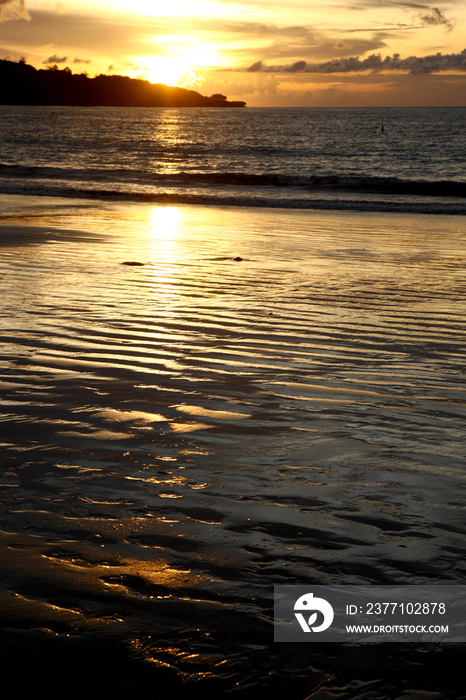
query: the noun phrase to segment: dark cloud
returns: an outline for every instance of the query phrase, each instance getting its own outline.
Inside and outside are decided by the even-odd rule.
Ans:
[[[400,7],[398,8],[413,10],[411,9],[422,10],[430,10],[431,6],[426,4],[411,2],[402,2],[394,0],[359,0],[354,8],[355,9],[361,9],[374,8],[380,9],[381,6],[392,7]]]
[[[58,57],[56,54],[46,59],[48,60],[43,61],[43,64],[55,64],[62,63],[66,62],[68,57],[66,56],[62,57]]]
[[[413,25],[404,23],[399,23],[396,25],[383,25],[383,34],[387,36],[391,33],[395,31],[402,31],[411,30],[414,28]],[[341,30],[343,34],[347,33],[370,32],[377,32],[380,37],[382,34],[380,27],[369,26],[371,27],[360,27],[358,28]]]
[[[391,6],[396,6],[404,8],[415,9],[430,9],[430,7],[426,5],[422,4],[405,2],[389,2],[385,4],[389,4]]]
[[[446,27],[447,31],[451,31],[455,25],[455,21],[446,17],[439,8],[435,7],[429,10],[429,14],[419,15],[418,19],[423,27],[431,26],[435,26],[442,25]]]
[[[83,59],[75,57],[73,61],[74,64],[84,63],[85,64],[89,64],[92,62],[88,59]]]
[[[444,13],[437,7],[417,3],[389,1],[381,2],[378,0],[362,0],[357,9],[376,7],[380,9],[380,5],[408,10],[415,10],[419,11],[412,17],[412,22],[410,25],[404,24],[396,24],[395,29],[411,28],[416,29],[434,26],[444,26],[449,33],[456,25],[456,20],[446,17]],[[361,30],[348,30],[351,31],[367,31],[366,28]],[[372,31],[375,28],[371,27]]]
[[[380,8],[380,4],[406,9],[427,11],[414,14],[410,23],[393,22],[384,24],[372,25],[370,26],[351,29],[343,29],[342,33],[364,32],[369,31],[376,32],[381,30],[386,31],[403,31],[415,29],[420,29],[433,26],[444,26],[447,32],[450,32],[456,24],[456,20],[446,17],[442,11],[437,7],[432,7],[427,5],[414,3],[391,2],[375,3],[369,0],[363,4],[368,7],[372,7],[376,5]]]
[[[0,22],[5,22],[11,20],[24,19],[29,21],[30,16],[26,8],[24,0],[0,0]]]
[[[407,72],[413,74],[426,74],[449,71],[466,72],[466,48],[459,54],[438,54],[421,57],[412,56],[403,60],[398,53],[383,59],[380,54],[374,54],[362,60],[358,57],[343,58],[322,63],[309,63],[302,60],[289,65],[269,66],[262,62],[258,61],[245,70],[248,72],[293,73],[321,73],[325,74],[340,73],[356,73],[368,71],[377,72],[385,70]]]
[[[267,68],[264,63],[261,60],[256,62],[246,69],[246,72],[267,72]]]

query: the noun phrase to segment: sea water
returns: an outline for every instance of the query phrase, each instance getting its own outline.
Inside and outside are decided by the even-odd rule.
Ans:
[[[92,197],[172,203],[200,203],[303,208],[452,213],[465,213],[466,108],[316,109],[196,109],[96,108],[1,106],[0,113],[0,192],[76,197]]]

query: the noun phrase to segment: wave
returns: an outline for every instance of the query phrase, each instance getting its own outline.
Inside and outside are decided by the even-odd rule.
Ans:
[[[466,215],[466,183],[459,181],[404,180],[399,178],[344,174],[310,175],[306,176],[282,173],[226,172],[191,172],[159,173],[130,169],[79,169],[8,164],[0,164],[0,192],[4,194],[22,194],[78,198],[105,199],[169,203],[209,204],[283,208],[373,211],[390,211]]]
[[[164,184],[195,185],[231,185],[235,186],[291,188],[361,190],[394,194],[410,194],[430,196],[466,197],[466,182],[454,180],[409,180],[393,177],[383,177],[348,174],[330,174],[326,175],[310,174],[306,176],[295,174],[270,173],[226,172],[196,172],[159,173],[141,170],[127,169],[78,169],[0,164],[0,178],[35,178],[79,180],[83,179],[131,182],[151,182],[156,185]]]
[[[30,188],[24,189],[0,187],[0,194],[6,194],[93,199],[124,201],[178,205],[187,204],[202,205],[252,207],[311,210],[326,210],[372,212],[391,212],[425,214],[466,215],[466,203],[453,203],[399,202],[375,200],[322,198],[305,200],[304,199],[233,196],[217,196],[213,194],[156,192],[152,193],[123,192],[108,190],[54,190],[42,188]]]

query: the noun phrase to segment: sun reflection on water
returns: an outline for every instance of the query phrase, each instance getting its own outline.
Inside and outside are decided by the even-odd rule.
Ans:
[[[182,215],[180,207],[154,207],[149,210],[147,223],[148,225],[146,243],[146,255],[151,264],[150,271],[150,285],[152,292],[156,295],[158,303],[163,306],[172,302],[178,296],[180,251],[178,239],[181,231]],[[168,307],[161,310],[165,315],[172,315]]]
[[[182,212],[180,207],[172,206],[163,207],[157,206],[151,208],[149,212],[149,224],[151,228],[151,234],[156,236],[159,238],[162,233],[170,237],[179,232],[179,230],[182,218]]]

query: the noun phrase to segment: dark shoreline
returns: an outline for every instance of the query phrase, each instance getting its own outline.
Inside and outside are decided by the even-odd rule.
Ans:
[[[90,79],[85,73],[75,75],[67,66],[61,71],[56,65],[38,70],[22,61],[17,63],[6,60],[0,60],[0,82],[2,86],[0,101],[1,105],[42,106],[105,106],[128,107],[199,107],[222,108],[241,108],[246,106],[245,102],[227,100],[226,96],[218,94],[208,97],[191,90],[159,84],[153,84],[146,80],[133,79],[126,76],[110,75],[100,75]]]

